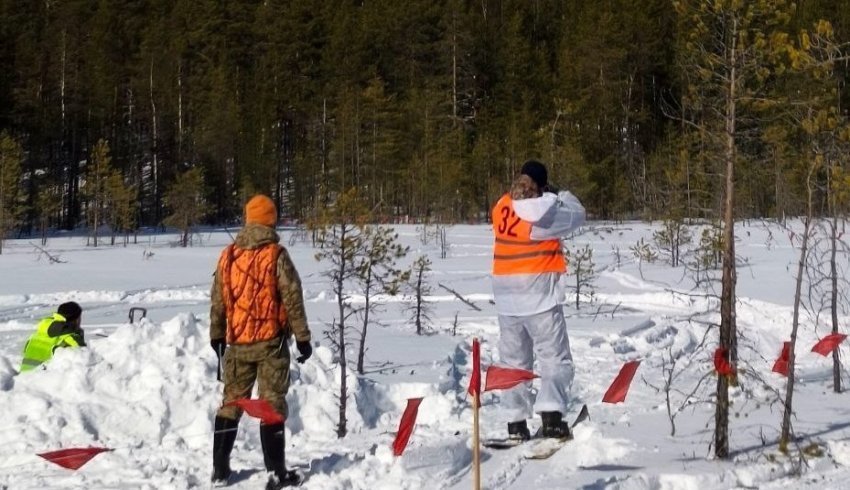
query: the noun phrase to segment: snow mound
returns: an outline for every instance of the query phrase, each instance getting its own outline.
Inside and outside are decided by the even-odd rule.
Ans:
[[[207,326],[188,313],[159,324],[144,320],[134,325],[121,325],[108,338],[93,337],[85,349],[58,349],[53,359],[42,368],[18,375],[10,360],[0,355],[0,403],[11,426],[0,428],[5,443],[0,451],[1,468],[20,468],[19,472],[0,471],[0,484],[20,489],[22,481],[40,488],[79,486],[93,488],[132,484],[133,488],[191,488],[208,479],[214,414],[220,403],[221,384],[216,381],[216,359],[208,341]],[[364,488],[389,481],[397,488],[421,488],[425,481],[436,482],[468,467],[467,437],[449,436],[467,423],[464,408],[454,392],[442,393],[437,385],[419,382],[384,385],[348,372],[349,401],[347,409],[348,436],[341,441],[337,436],[340,369],[330,349],[317,346],[310,361],[302,365],[293,362],[289,396],[290,416],[286,423],[287,461],[309,472],[312,488]],[[262,481],[262,455],[256,421],[245,416],[241,422],[232,465],[249,486]],[[389,445],[408,398],[424,397],[417,426],[420,435],[410,442],[411,455],[403,463],[390,455]],[[38,459],[34,454],[59,448],[104,446],[115,450],[98,456],[81,471],[71,473]],[[439,465],[439,475],[428,470],[429,465]]]

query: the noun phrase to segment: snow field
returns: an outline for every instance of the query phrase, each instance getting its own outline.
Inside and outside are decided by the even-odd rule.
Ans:
[[[484,489],[560,488],[613,489],[843,488],[850,475],[850,408],[844,395],[831,393],[831,360],[807,351],[827,328],[805,315],[799,338],[795,428],[803,447],[814,442],[823,454],[803,464],[776,451],[784,378],[769,371],[790,331],[795,253],[784,234],[765,226],[742,225],[738,235],[739,280],[737,312],[740,335],[741,387],[732,391],[731,462],[711,459],[714,378],[712,357],[716,341],[717,301],[702,294],[683,270],[660,263],[638,265],[627,249],[642,237],[649,243],[654,226],[628,222],[588,231],[567,243],[572,249],[592,245],[598,275],[593,302],[575,310],[573,294],[568,293],[566,312],[576,370],[571,417],[586,402],[592,418],[575,429],[575,440],[547,461],[529,461],[517,450],[482,452]],[[193,488],[206,486],[210,474],[212,419],[221,397],[207,331],[210,275],[220,248],[230,240],[226,233],[210,233],[201,248],[171,249],[166,237],[155,237],[136,247],[87,249],[82,238],[53,238],[47,247],[61,255],[66,265],[35,260],[26,241],[11,241],[0,258],[0,479],[0,488]],[[491,302],[489,275],[492,236],[486,226],[457,226],[449,229],[450,257],[443,260],[434,244],[420,244],[418,229],[398,227],[403,241],[412,247],[410,261],[420,253],[430,254],[435,269],[431,276],[434,325],[428,336],[414,336],[401,297],[388,297],[378,325],[370,326],[365,376],[349,373],[348,436],[336,438],[339,368],[330,349],[320,345],[305,365],[293,363],[286,436],[288,464],[308,474],[304,489],[470,488],[471,409],[465,393],[469,370],[469,339],[482,338],[482,365],[498,361],[498,326]],[[15,377],[23,343],[38,318],[68,299],[82,302],[89,349],[60,351],[44,370]],[[334,298],[308,243],[288,246],[301,275],[315,343],[327,345],[322,333],[334,315]],[[234,489],[260,488],[265,479],[256,420],[244,417],[233,454]],[[35,457],[35,452],[87,445],[113,447],[74,473]],[[407,398],[424,397],[410,445],[402,458],[393,458],[390,446]],[[625,403],[609,406],[599,401],[624,362],[642,360]],[[504,436],[497,393],[483,396],[482,437]],[[670,436],[663,383],[671,354],[677,361],[671,404],[683,407],[676,417],[676,436]],[[128,326],[127,307],[147,307],[148,320]],[[440,281],[482,308],[476,312],[436,285]],[[617,268],[612,248],[620,247],[621,263]],[[458,336],[450,335],[456,315]],[[142,249],[156,252],[143,260]],[[534,431],[540,420],[529,421]]]

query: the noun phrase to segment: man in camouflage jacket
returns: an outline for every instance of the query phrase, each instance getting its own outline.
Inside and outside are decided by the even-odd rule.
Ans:
[[[242,398],[250,398],[254,383],[258,383],[259,398],[264,399],[283,417],[287,416],[286,396],[289,386],[289,337],[294,335],[299,353],[298,362],[303,363],[312,355],[311,335],[306,318],[300,278],[286,249],[279,244],[279,237],[274,228],[277,219],[274,203],[267,196],[254,196],[245,207],[246,225],[238,234],[234,243],[222,252],[214,278],[211,294],[210,331],[211,345],[223,362],[224,394],[221,408],[217,411],[213,449],[213,483],[226,484],[230,474],[229,457],[235,440],[241,409],[229,403]],[[284,430],[281,424],[261,424],[260,430],[266,469],[271,472],[267,489],[299,484],[298,474],[287,470],[284,461]]]

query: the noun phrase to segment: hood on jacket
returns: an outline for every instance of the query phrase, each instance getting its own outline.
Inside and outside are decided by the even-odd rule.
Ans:
[[[271,243],[279,243],[280,239],[274,228],[258,224],[252,223],[244,226],[237,235],[235,241],[236,246],[243,249],[256,249]]]

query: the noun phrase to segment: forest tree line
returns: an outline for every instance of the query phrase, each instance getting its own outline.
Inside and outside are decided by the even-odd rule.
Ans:
[[[123,231],[184,221],[173,211],[195,206],[192,217],[214,225],[239,221],[244,200],[259,191],[274,197],[284,217],[307,220],[352,187],[377,216],[451,222],[483,219],[527,158],[536,157],[548,164],[552,182],[577,194],[593,216],[601,218],[719,218],[722,210],[727,164],[735,163],[735,212],[738,217],[781,217],[805,213],[810,154],[817,151],[823,162],[814,172],[816,212],[829,212],[828,183],[845,181],[849,151],[847,67],[842,43],[850,38],[850,0],[756,1],[767,13],[737,32],[734,12],[749,2],[685,0],[407,0],[342,1],[302,0],[0,0],[0,234],[107,224]],[[732,130],[734,156],[721,136],[729,134],[727,97],[720,90],[730,70],[743,75]],[[746,43],[749,50],[739,58],[723,56],[736,42]]]

